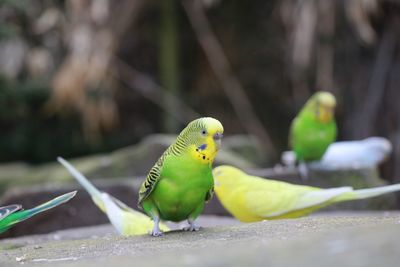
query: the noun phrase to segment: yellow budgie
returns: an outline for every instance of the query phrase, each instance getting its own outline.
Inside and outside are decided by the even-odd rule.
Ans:
[[[273,219],[295,218],[307,215],[317,210],[334,203],[345,201],[368,198],[378,196],[383,194],[400,190],[400,184],[396,184],[368,189],[355,190],[351,187],[342,187],[325,189],[309,186],[297,185],[279,181],[266,179],[254,176],[248,175],[242,171],[232,166],[219,166],[213,170],[215,190],[215,192],[222,204],[234,217],[243,222],[252,222]]]
[[[110,221],[115,228],[121,235],[128,236],[146,234],[152,231],[153,225],[152,220],[144,214],[129,207],[117,199],[104,192],[100,191],[96,188],[77,170],[63,158],[59,157],[58,160],[71,174],[85,189],[91,196],[94,202],[108,217]],[[165,224],[160,224],[160,228],[164,231],[169,231],[169,228]]]

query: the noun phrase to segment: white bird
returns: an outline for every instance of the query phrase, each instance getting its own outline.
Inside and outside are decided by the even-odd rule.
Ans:
[[[392,151],[392,145],[388,139],[381,137],[370,137],[362,140],[346,141],[335,142],[330,145],[321,160],[312,162],[308,164],[308,167],[316,169],[325,169],[329,170],[340,169],[347,169],[370,168],[375,167],[387,159]],[[291,151],[287,151],[282,154],[282,161],[288,165],[292,165],[295,159],[293,159],[294,153]]]
[[[392,150],[392,145],[388,139],[381,137],[371,137],[361,140],[336,142],[330,145],[324,155],[320,162],[318,162],[319,167],[335,169],[358,168],[364,168],[375,167],[384,161],[390,154]]]

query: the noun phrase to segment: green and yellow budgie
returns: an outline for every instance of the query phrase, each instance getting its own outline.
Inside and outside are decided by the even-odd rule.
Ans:
[[[289,144],[295,153],[297,160],[301,162],[315,161],[321,159],[330,144],[334,142],[336,138],[337,130],[336,124],[334,118],[334,110],[336,106],[336,102],[335,98],[330,92],[321,91],[316,93],[309,99],[296,117],[292,122],[290,129],[289,140]]]
[[[145,234],[151,232],[153,225],[152,220],[144,214],[129,207],[122,202],[106,193],[98,190],[92,183],[63,158],[59,157],[58,160],[83,187],[90,195],[95,203],[107,216],[112,224],[119,234],[126,236],[129,236]],[[167,231],[170,229],[162,223],[160,226],[163,231]]]
[[[231,166],[219,166],[213,170],[215,182],[215,193],[222,204],[234,217],[243,222],[253,222],[265,220],[295,218],[307,215],[319,209],[338,202],[368,198],[373,197],[392,192],[400,191],[400,184],[397,184],[374,188],[355,190],[351,187],[342,187],[325,189],[309,186],[297,185],[275,180],[270,180],[254,176],[248,175],[239,169]]]
[[[199,228],[195,226],[194,221],[202,211],[206,202],[212,197],[213,191],[213,187],[212,164],[219,148],[223,134],[223,126],[218,120],[208,117],[197,119],[189,123],[185,129],[180,133],[176,140],[163,154],[151,169],[140,189],[139,194],[138,206],[142,208],[154,221],[154,225],[151,235],[156,236],[163,235],[159,228],[159,221],[164,220],[177,222],[188,219],[189,226],[184,230],[197,231]]]
[[[2,207],[0,207],[0,233],[4,232],[16,224],[30,218],[35,215],[60,205],[68,201],[75,196],[76,192],[77,191],[73,191],[60,196],[53,199],[34,208],[26,210],[23,210],[21,205],[16,204]]]

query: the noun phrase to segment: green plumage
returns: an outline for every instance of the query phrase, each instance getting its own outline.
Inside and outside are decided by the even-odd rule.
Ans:
[[[324,92],[318,92],[309,100],[292,123],[290,131],[290,139],[289,141],[298,161],[313,161],[321,159],[329,145],[335,141],[337,132],[336,124],[333,115],[333,111],[335,104],[335,99],[330,93]],[[332,112],[332,115],[327,113]],[[330,109],[327,112],[326,109]]]
[[[190,123],[181,133],[176,140],[164,153],[150,171],[139,192],[139,199],[138,206],[142,208],[157,223],[158,219],[173,221],[181,221],[187,219],[192,221],[197,218],[203,209],[205,202],[211,198],[213,189],[212,163],[219,147],[218,141],[222,135],[223,129],[219,121],[211,118],[201,118]]]
[[[157,209],[161,219],[172,221],[181,221],[190,218],[196,219],[202,211],[205,203],[213,186],[213,178],[210,165],[202,165],[192,161],[189,155],[184,155],[187,153],[183,153],[179,156],[171,155],[165,159],[160,175],[160,179],[154,189],[152,193],[147,199],[143,201],[143,207],[146,213],[151,215],[154,209]]]

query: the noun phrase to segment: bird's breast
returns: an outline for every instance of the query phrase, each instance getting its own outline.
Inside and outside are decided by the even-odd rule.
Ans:
[[[172,171],[168,171],[164,173],[153,192],[152,197],[156,204],[160,212],[166,220],[175,220],[177,221],[188,218],[189,214],[197,207],[201,204],[205,202],[206,193],[213,187],[213,180],[210,168],[209,172],[195,172],[191,171],[185,167],[181,169]]]

